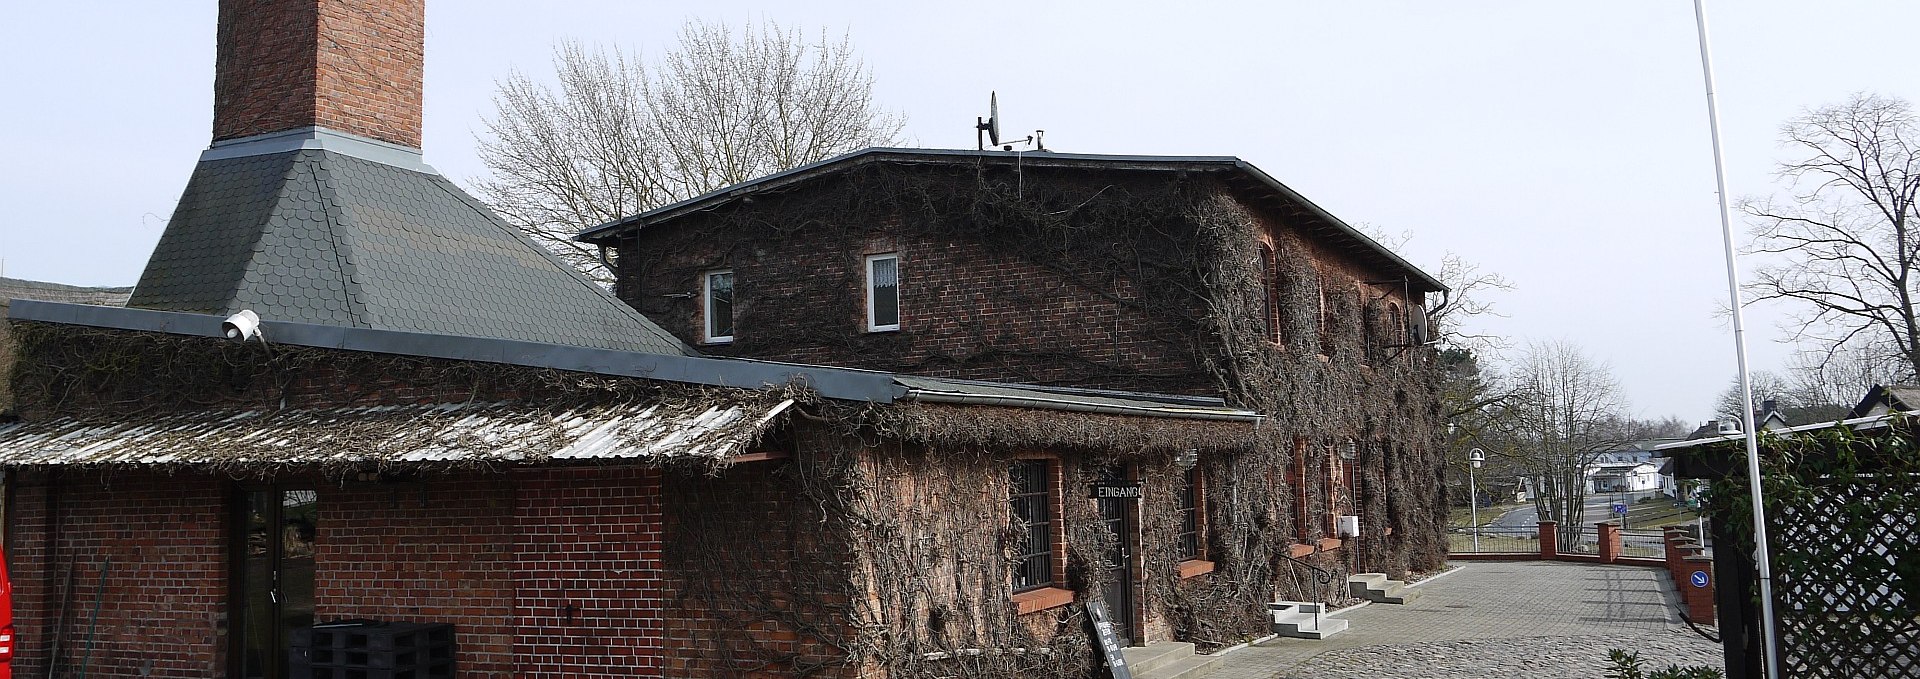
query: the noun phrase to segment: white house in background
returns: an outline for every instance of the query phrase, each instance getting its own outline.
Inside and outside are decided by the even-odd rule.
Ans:
[[[1597,494],[1666,490],[1670,485],[1669,479],[1661,474],[1658,465],[1649,461],[1593,465],[1588,468],[1587,473],[1590,493]]]
[[[1662,473],[1660,462],[1654,459],[1652,449],[1656,445],[1669,442],[1674,439],[1656,439],[1633,442],[1600,454],[1585,469],[1588,486],[1587,491],[1592,494],[1661,491],[1670,494],[1674,484],[1670,476]]]

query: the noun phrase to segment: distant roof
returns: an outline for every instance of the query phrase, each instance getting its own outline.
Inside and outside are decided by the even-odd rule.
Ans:
[[[1183,171],[1221,171],[1229,186],[1249,197],[1279,207],[1304,209],[1316,219],[1300,225],[1321,242],[1393,274],[1405,275],[1413,289],[1434,293],[1447,289],[1441,282],[1246,161],[1230,156],[1151,156],[892,148],[873,147],[849,153],[744,182],[586,230],[576,237],[581,241],[604,244],[640,228],[699,211],[708,210],[752,194],[783,189],[869,163],[958,164],[992,162],[1027,166],[1172,172]]]
[[[86,287],[47,282],[0,277],[0,307],[5,307],[9,299],[27,299],[54,302],[111,306],[124,306],[133,289],[129,287]]]
[[[1875,385],[1848,414],[1848,418],[1853,418],[1885,414],[1889,412],[1906,412],[1920,410],[1920,386],[1910,385]]]
[[[665,399],[559,408],[523,403],[488,403],[287,409],[205,410],[115,415],[95,420],[70,418],[0,424],[0,466],[160,465],[235,469],[286,466],[354,466],[394,462],[464,464],[499,463],[557,463],[602,460],[623,460],[653,463],[692,461],[722,462],[745,451],[794,401],[748,391],[714,391],[692,399]]]
[[[203,155],[128,304],[133,307],[222,315],[248,308],[268,320],[505,339],[674,355],[690,354],[693,350],[530,240],[455,185],[422,164],[391,161],[406,154],[319,129],[291,141],[283,133],[246,143],[222,142]]]

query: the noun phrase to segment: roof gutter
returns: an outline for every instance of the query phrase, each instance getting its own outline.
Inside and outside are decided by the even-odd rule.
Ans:
[[[801,383],[826,398],[890,404],[901,392],[889,374],[819,367],[601,349],[502,339],[263,320],[259,339],[272,344],[491,363],[713,386],[751,389]],[[221,316],[14,299],[8,311],[9,319],[140,332],[153,332],[213,339],[224,338]]]
[[[1101,414],[1201,420],[1258,423],[1265,419],[1264,415],[1248,411],[1202,410],[1168,407],[1129,406],[1106,404],[1098,404],[1036,396],[983,395],[922,389],[908,389],[903,399],[929,403],[998,406],[1042,409]]]

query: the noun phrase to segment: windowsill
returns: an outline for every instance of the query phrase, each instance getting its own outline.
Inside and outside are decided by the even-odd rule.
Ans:
[[[1196,559],[1181,561],[1178,567],[1180,579],[1184,579],[1210,573],[1215,569],[1215,564],[1211,561]]]
[[[1309,556],[1315,552],[1315,547],[1312,545],[1299,543],[1295,543],[1288,546],[1288,557],[1298,559]]]
[[[729,336],[728,338],[714,339],[710,339],[706,340],[701,343],[702,346],[723,346],[733,344],[733,339]]]
[[[897,325],[893,327],[875,328],[869,328],[865,331],[870,334],[887,333],[893,333],[901,331]]]
[[[1044,587],[1015,594],[1010,598],[1017,610],[1017,614],[1022,615],[1064,606],[1071,603],[1074,597],[1074,591],[1055,587]]]
[[[1329,551],[1340,548],[1343,543],[1341,539],[1337,538],[1322,538],[1316,541],[1316,547],[1321,551]]]

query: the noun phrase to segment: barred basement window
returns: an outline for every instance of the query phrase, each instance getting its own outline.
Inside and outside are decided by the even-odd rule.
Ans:
[[[1011,488],[1010,501],[1013,521],[1026,527],[1027,535],[1024,543],[1020,545],[1013,577],[1013,590],[1019,592],[1052,585],[1052,519],[1050,503],[1051,497],[1049,460],[1021,460],[1013,463],[1011,470]]]
[[[733,313],[734,299],[733,288],[734,280],[732,270],[708,272],[703,278],[703,296],[704,338],[707,343],[726,343],[732,341],[734,332]]]
[[[872,255],[866,257],[867,281],[866,289],[867,313],[867,331],[872,332],[898,330],[900,326],[900,297],[899,257],[897,253]]]
[[[1198,467],[1186,470],[1182,478],[1182,484],[1177,493],[1177,511],[1181,522],[1177,540],[1180,558],[1184,560],[1202,559],[1204,555],[1200,539],[1201,492],[1199,471]]]

